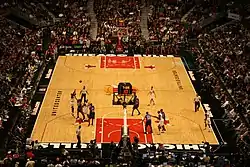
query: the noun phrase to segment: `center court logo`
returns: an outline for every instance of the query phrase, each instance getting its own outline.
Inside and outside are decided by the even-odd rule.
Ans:
[[[204,145],[202,144],[163,144],[166,150],[172,150],[189,151],[193,150],[198,151],[205,151]],[[75,143],[41,143],[39,144],[43,147],[41,148],[61,148],[62,146],[67,149],[75,149],[77,148],[77,144]],[[148,144],[139,144],[139,145],[138,149],[143,150],[148,148],[152,145]],[[89,144],[87,143],[82,143],[81,145],[81,149],[87,149]],[[102,146],[105,144],[97,144],[97,147],[100,149],[102,149]],[[160,147],[159,146],[159,144],[155,144],[156,148]]]

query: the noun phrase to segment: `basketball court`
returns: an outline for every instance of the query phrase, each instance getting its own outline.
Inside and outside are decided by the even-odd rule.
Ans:
[[[136,110],[134,116],[131,116],[132,106],[127,106],[127,114],[126,118],[129,129],[129,134],[132,139],[136,135],[142,143],[153,143],[190,144],[200,144],[205,141],[211,144],[219,144],[213,131],[204,130],[204,112],[202,108],[195,114],[193,100],[196,94],[191,82],[182,62],[181,58],[173,57],[138,57],[116,56],[59,56],[41,107],[32,133],[31,138],[46,143],[54,142],[73,143],[77,142],[76,137],[76,131],[75,118],[71,116],[70,95],[76,88],[78,99],[81,88],[85,85],[89,94],[87,97],[96,109],[96,118],[93,126],[88,126],[86,122],[82,124],[82,143],[89,143],[91,139],[96,139],[98,143],[119,142],[121,135],[121,127],[123,126],[124,116],[122,106],[116,105],[112,105],[112,92],[117,90],[117,85],[121,82],[127,82],[131,83],[140,101],[140,105],[139,109],[142,114],[138,116]],[[144,123],[142,120],[147,112],[153,115],[157,116],[157,111],[163,109],[170,123],[166,127],[167,131],[158,135],[157,120],[153,117],[153,134],[144,134]],[[148,95],[151,86],[154,87],[156,95],[156,105],[148,106],[150,98]]]

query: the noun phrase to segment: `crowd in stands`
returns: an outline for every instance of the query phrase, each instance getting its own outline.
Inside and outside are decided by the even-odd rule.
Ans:
[[[36,21],[41,21],[45,20],[47,21],[52,19],[47,13],[47,11],[43,9],[41,5],[38,2],[26,0],[26,1],[21,2],[23,3],[18,3],[17,8],[21,10],[20,11],[28,15],[29,17],[30,18],[38,20]]]
[[[33,78],[36,72],[40,66],[42,61],[38,54],[34,53],[38,47],[37,44],[40,44],[41,40],[39,33],[24,30],[11,24],[4,19],[3,18],[0,22],[2,29],[0,30],[1,40],[0,46],[1,54],[1,60],[0,58],[1,68],[0,78],[1,86],[1,110],[0,112],[1,128],[4,128],[3,121],[7,122],[9,110],[14,106],[19,106],[23,109],[27,108],[28,99],[27,95],[31,89],[33,82]]]
[[[85,8],[87,4],[87,0],[73,0],[57,1],[42,0],[38,2],[42,3],[55,17],[60,17],[60,14],[63,14],[65,16],[71,12],[72,12],[71,9],[72,9],[71,6],[76,3],[80,5],[79,7],[81,7]]]
[[[171,54],[176,55],[179,51],[180,44],[185,41],[185,37],[187,29],[184,26],[181,22],[181,18],[183,17],[181,10],[182,3],[177,4],[173,5],[169,4],[169,5],[163,1],[156,1],[158,2],[150,6],[150,10],[148,18],[148,20],[149,38],[151,42],[155,42],[158,43],[158,47],[155,52],[159,54],[164,54],[162,55]],[[150,46],[147,50],[147,52],[151,52],[153,51],[149,51],[156,47],[154,46]]]
[[[240,24],[234,24],[228,26],[221,30],[219,30],[210,34],[204,34],[199,36],[199,42],[202,48],[209,53],[206,57],[216,70],[217,74],[222,78],[229,92],[238,103],[247,108],[249,108],[250,102],[250,88],[249,63],[250,59],[249,56],[249,52],[247,49],[247,45],[249,41],[248,31]]]
[[[189,23],[194,25],[201,22],[202,21],[210,17],[217,17],[215,16],[216,14],[218,9],[216,2],[212,0],[206,0],[208,1],[204,1],[200,4],[195,6],[191,13],[189,14],[187,19],[185,20]]]
[[[41,3],[56,16],[60,16],[63,20],[61,23],[54,25],[49,28],[51,32],[51,42],[47,51],[43,53],[47,55],[44,57],[41,50],[42,36],[43,29],[29,30],[13,25],[4,18],[0,18],[0,23],[1,27],[0,32],[1,37],[0,42],[0,86],[0,132],[4,131],[6,123],[10,120],[9,115],[13,108],[19,108],[15,111],[21,112],[19,118],[13,129],[9,134],[12,139],[7,143],[14,148],[20,148],[25,138],[25,131],[28,126],[28,120],[32,111],[29,103],[31,91],[36,78],[36,74],[44,62],[46,62],[46,56],[55,56],[57,47],[63,45],[79,44],[83,45],[83,53],[133,53],[165,55],[169,54],[178,55],[181,43],[185,43],[187,39],[187,33],[191,30],[180,21],[183,16],[182,8],[184,4],[180,2],[176,5],[170,4],[160,1],[149,7],[148,23],[149,39],[144,39],[140,26],[141,9],[142,5],[140,1],[110,1],[112,0],[95,1],[94,7],[98,24],[97,36],[95,40],[90,38],[90,25],[91,20],[86,11],[86,7],[87,1],[48,1],[42,0]],[[244,143],[249,144],[250,135],[249,131],[250,105],[250,72],[249,68],[250,58],[250,44],[248,31],[240,24],[233,24],[214,32],[201,33],[198,37],[199,48],[194,50],[197,56],[196,62],[198,67],[198,74],[201,75],[203,87],[208,90],[221,102],[221,106],[225,111],[224,117],[228,120],[226,123],[228,127],[233,128],[236,132],[236,140],[240,143]],[[91,160],[87,161],[79,157],[72,157],[65,149],[62,155],[51,160],[46,158],[37,161],[34,150],[39,149],[37,142],[33,142],[33,147],[29,149],[27,156],[29,159],[27,164],[31,164],[40,163],[44,166],[61,166],[94,165],[98,166],[100,162]],[[224,157],[219,157],[209,156],[201,157],[197,155],[182,155],[171,153],[166,151],[168,166],[180,165],[194,166],[196,165],[225,166],[230,162]],[[211,0],[205,8],[204,4],[196,6],[194,10],[186,19],[187,23],[192,26],[197,24],[202,20],[212,16],[217,10]],[[37,2],[27,1],[18,5],[19,9],[37,20],[50,20],[51,18]],[[19,150],[17,149],[8,153],[3,163],[16,162],[15,158],[19,154]],[[12,1],[8,4],[1,4],[1,7],[7,7],[13,5]],[[242,114],[245,120],[242,120]]]
[[[135,45],[139,47],[142,40],[141,33],[140,22],[141,6],[140,1],[127,1],[121,0],[123,1],[117,0],[116,1],[108,0],[100,1],[96,0],[94,4],[94,8],[96,15],[98,26],[96,41],[102,51],[110,53],[120,52],[124,52],[124,50],[128,50],[128,48]],[[116,41],[116,45],[112,45],[113,41]]]
[[[249,141],[250,137],[249,128],[249,122],[250,90],[249,61],[250,63],[249,54],[249,50],[248,45],[249,39],[247,30],[240,24],[236,24],[232,25],[229,25],[220,30],[206,34],[200,34],[198,38],[200,47],[201,46],[202,50],[200,52],[196,51],[198,56],[197,61],[199,68],[199,72],[202,77],[202,82],[205,88],[212,92],[217,99],[221,102],[221,106],[225,112],[224,117],[227,121],[226,122],[226,127],[236,130],[235,139],[240,143],[238,144],[245,143],[244,147],[246,147],[245,149],[249,150]],[[223,84],[227,89],[223,89],[220,84]],[[220,78],[223,82],[223,83],[218,82]]]
[[[90,46],[90,19],[87,15],[86,13],[86,9],[83,8],[81,3],[76,2],[74,3],[73,3],[68,7],[70,12],[66,13],[64,13],[65,21],[64,21],[58,25],[54,26],[50,28],[51,32],[51,37],[52,43],[53,43],[58,46],[62,45],[81,44],[84,46],[82,51],[87,51],[87,50]]]

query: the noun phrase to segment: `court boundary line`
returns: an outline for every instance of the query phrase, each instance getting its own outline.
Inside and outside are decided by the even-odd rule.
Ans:
[[[226,143],[223,138],[220,132],[216,123],[214,119],[212,119],[213,122],[215,127],[217,130],[221,139],[223,143]]]
[[[192,82],[190,77],[181,59],[180,57],[181,62],[182,62],[181,65],[185,72],[188,77],[188,81],[190,84],[195,94],[196,93],[197,93]],[[212,130],[212,132],[216,140],[217,144],[219,144],[219,142],[216,135],[215,134],[213,128],[211,128]],[[203,112],[204,115],[205,113],[205,111],[203,105],[201,105]],[[205,139],[207,140],[206,137]],[[203,131],[202,132],[203,134]]]
[[[137,69],[136,64],[137,66],[136,61],[136,60],[134,56],[133,55],[134,68],[134,73]]]
[[[47,122],[46,123],[44,130],[42,134],[42,136],[41,141],[44,137],[44,135],[46,131],[48,124],[59,118],[63,117],[69,114],[70,113],[66,113],[64,114],[59,116],[52,119]]]
[[[184,61],[189,71],[193,71],[195,69],[191,69],[188,64],[185,58],[186,57],[182,57],[182,58]]]
[[[30,136],[31,139],[33,137],[34,129],[36,128],[39,117],[40,117],[41,111],[43,108],[45,101],[45,100],[47,96],[48,91],[52,82],[53,78],[54,77],[57,65],[58,65],[59,59],[61,56],[58,56],[56,63],[53,69],[53,73],[52,74],[48,85],[44,96],[42,102],[42,103],[39,110],[35,123],[33,127],[32,132]],[[42,141],[43,136],[42,136],[40,141]],[[45,127],[44,132],[46,128],[46,124]]]

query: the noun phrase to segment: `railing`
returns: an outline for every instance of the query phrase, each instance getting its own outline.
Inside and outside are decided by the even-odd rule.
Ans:
[[[210,24],[216,20],[221,18],[227,15],[225,14],[227,13],[216,13],[216,15],[214,16],[208,17],[210,18],[205,19],[199,23],[202,27],[204,27]]]
[[[16,9],[17,8],[12,8],[8,10],[12,13],[12,14],[17,15],[23,19],[26,20],[35,25],[37,24],[37,20],[35,18],[31,18],[25,13],[21,11]]]
[[[50,12],[43,4],[39,3],[40,7],[45,11],[47,11],[48,15],[53,19],[54,23],[56,18],[55,15]]]
[[[191,12],[197,7],[195,6],[187,12],[181,19],[181,22],[186,22],[186,19]]]
[[[16,27],[20,27],[21,28],[27,30],[27,28],[11,20],[7,19],[4,19],[11,24]]]
[[[212,29],[211,32],[213,32],[224,28],[225,26],[236,23],[237,21],[238,20],[233,20],[229,22],[225,24],[224,24],[219,27]]]

